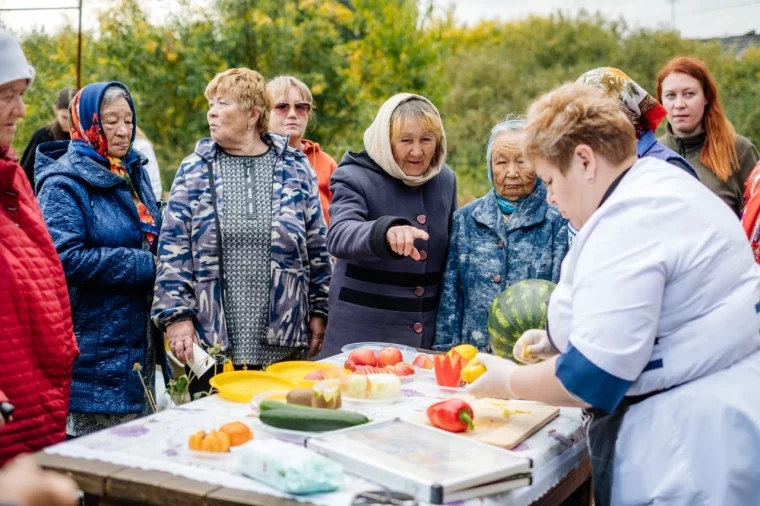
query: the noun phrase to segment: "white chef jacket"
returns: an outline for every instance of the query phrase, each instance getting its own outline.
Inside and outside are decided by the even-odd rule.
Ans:
[[[734,213],[706,187],[683,171],[672,171],[666,162],[651,158],[638,160],[580,231],[562,265],[561,277],[549,303],[547,330],[556,348],[562,353],[557,362],[556,376],[570,393],[597,408],[612,412],[624,397],[668,390],[629,408],[617,441],[613,487],[613,504],[638,504],[660,499],[666,504],[754,504],[760,497],[735,486],[736,479],[754,480],[760,490],[760,289],[760,269],[755,262],[748,241]],[[732,448],[739,452],[753,452],[749,466],[715,456]],[[714,488],[723,478],[726,488]],[[715,428],[728,423],[728,432]]]

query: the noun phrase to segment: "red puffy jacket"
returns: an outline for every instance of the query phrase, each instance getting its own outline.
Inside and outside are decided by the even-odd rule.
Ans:
[[[0,389],[16,409],[12,422],[0,427],[0,466],[20,453],[33,452],[64,440],[73,362],[78,354],[72,323],[66,282],[60,261],[44,222],[30,186],[23,171],[14,159],[0,154]]]

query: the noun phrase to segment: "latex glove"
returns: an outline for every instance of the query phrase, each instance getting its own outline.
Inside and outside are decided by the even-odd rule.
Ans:
[[[192,320],[183,320],[169,325],[166,330],[167,337],[170,349],[179,362],[183,364],[192,363],[194,358],[193,351],[193,343],[200,343]]]
[[[486,367],[486,372],[483,374],[474,382],[466,388],[467,393],[477,398],[490,397],[488,398],[511,399],[516,397],[513,393],[510,386],[511,375],[519,366],[510,360],[504,359],[495,355],[483,353],[477,353],[476,360]]]
[[[422,257],[414,244],[415,240],[419,239],[427,241],[429,237],[428,233],[413,226],[400,225],[389,228],[386,237],[387,243],[392,250],[399,255],[410,257],[415,260],[419,261]]]
[[[558,353],[551,343],[545,330],[532,329],[523,333],[516,343],[513,349],[513,355],[515,359],[525,364],[532,364],[550,358]]]

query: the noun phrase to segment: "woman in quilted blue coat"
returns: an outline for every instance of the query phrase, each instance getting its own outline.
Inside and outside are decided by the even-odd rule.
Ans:
[[[558,282],[561,263],[568,249],[567,224],[555,206],[547,204],[545,186],[536,176],[535,168],[523,157],[521,146],[524,121],[509,119],[493,127],[487,150],[487,162],[489,179],[494,186],[487,195],[456,211],[454,215],[440,305],[438,313],[434,349],[443,351],[460,344],[472,344],[482,351],[490,351],[487,329],[488,310],[493,299],[511,284],[524,279],[542,279]]]
[[[118,424],[151,411],[133,364],[141,363],[148,385],[153,385],[157,359],[163,359],[163,344],[160,335],[150,322],[150,305],[155,273],[155,257],[160,221],[149,177],[143,166],[148,161],[132,148],[136,125],[134,106],[127,88],[116,81],[89,84],[77,93],[70,106],[71,140],[41,144],[36,158],[35,181],[41,210],[62,263],[68,285],[76,336],[81,352],[74,366],[67,435],[75,437]]]
[[[199,140],[194,152],[182,162],[174,180],[160,236],[158,270],[153,308],[153,321],[167,333],[172,353],[182,362],[193,362],[193,343],[219,344],[236,368],[248,367],[261,368],[278,361],[300,359],[315,355],[321,349],[326,326],[331,260],[326,248],[326,228],[322,212],[316,178],[303,153],[289,146],[286,137],[268,132],[270,100],[263,77],[252,69],[231,69],[215,76],[204,91],[209,105],[207,116],[212,138]],[[212,367],[207,374],[191,384],[191,394],[208,390],[208,379],[215,373]]]

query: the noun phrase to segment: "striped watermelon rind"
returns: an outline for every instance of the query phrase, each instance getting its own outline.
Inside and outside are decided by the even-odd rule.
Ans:
[[[516,342],[525,331],[532,329],[545,329],[547,318],[547,304],[550,296],[556,285],[549,281],[537,279],[529,279],[520,281],[508,287],[493,300],[489,309],[487,330],[489,335],[491,348],[494,353],[502,357],[514,360],[512,351]]]

